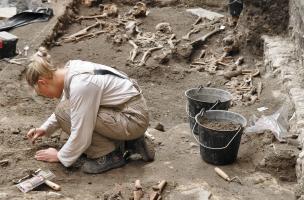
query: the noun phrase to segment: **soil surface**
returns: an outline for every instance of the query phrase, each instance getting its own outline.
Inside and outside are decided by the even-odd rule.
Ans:
[[[220,167],[232,177],[237,176],[241,178],[243,185],[236,183],[229,183],[217,176],[212,165],[205,163],[200,156],[199,148],[191,134],[185,109],[187,99],[184,94],[187,89],[196,87],[200,85],[220,88],[234,93],[233,88],[225,83],[230,81],[223,77],[224,66],[219,66],[215,73],[211,73],[206,70],[193,70],[190,64],[195,60],[202,49],[206,50],[205,61],[217,59],[223,55],[223,39],[235,30],[229,26],[227,18],[223,18],[218,23],[226,25],[226,30],[218,33],[208,39],[204,45],[197,49],[189,55],[187,49],[169,57],[169,61],[161,65],[158,57],[164,55],[162,51],[155,51],[147,60],[146,65],[138,65],[143,53],[139,54],[134,63],[128,61],[129,54],[132,49],[131,45],[123,39],[116,43],[114,34],[103,34],[71,43],[63,43],[50,49],[50,53],[56,65],[62,67],[68,61],[72,59],[82,59],[114,67],[127,73],[133,78],[137,79],[143,91],[150,109],[151,123],[149,133],[155,137],[156,158],[154,162],[146,163],[139,160],[130,161],[126,166],[103,174],[93,175],[84,174],[77,166],[65,169],[60,163],[45,163],[36,161],[33,156],[37,150],[49,147],[60,148],[68,138],[63,132],[59,131],[49,138],[40,139],[34,147],[25,138],[27,131],[32,127],[38,127],[53,111],[58,101],[45,99],[34,94],[31,88],[26,85],[24,78],[25,67],[0,62],[0,160],[8,159],[8,164],[0,167],[0,199],[129,199],[133,192],[135,179],[140,179],[145,194],[144,198],[147,199],[153,185],[164,179],[169,182],[163,193],[163,199],[181,200],[188,199],[198,199],[208,192],[212,194],[211,199],[294,199],[293,188],[295,184],[295,174],[294,167],[298,151],[296,146],[278,143],[271,134],[264,133],[244,135],[241,143],[237,161],[231,165]],[[234,63],[240,56],[244,57],[244,68],[254,70],[259,68],[260,74],[253,79],[253,85],[260,81],[264,84],[260,98],[253,103],[243,102],[237,99],[233,99],[234,105],[230,110],[241,114],[249,120],[254,114],[258,117],[274,113],[285,101],[285,97],[278,84],[279,80],[275,78],[264,78],[265,72],[262,62],[262,57],[254,56],[244,50],[232,56],[228,63]],[[186,35],[197,18],[186,11],[186,7],[180,6],[172,7],[151,7],[148,16],[140,19],[139,29],[146,33],[156,33],[155,26],[161,22],[169,22],[177,39],[181,38]],[[56,175],[55,182],[61,185],[62,189],[60,197],[44,185],[27,194],[23,194],[13,185],[12,180],[26,175],[28,171],[38,168],[49,169]],[[73,24],[63,32],[66,37],[96,22],[95,20],[85,20]],[[81,7],[78,16],[100,13],[99,9]],[[191,41],[211,31],[214,27],[208,26],[190,37]],[[132,9],[131,5],[118,4],[119,11],[123,13]],[[165,132],[158,131],[153,128],[156,124],[164,127]],[[263,106],[269,109],[261,113],[256,109]],[[187,41],[181,41],[181,46],[187,47]],[[240,76],[233,80],[243,80],[245,76]],[[62,41],[62,36],[54,43]],[[147,46],[141,46],[143,50],[147,50]],[[103,21],[116,21],[110,18]],[[167,47],[167,43],[162,44]]]
[[[232,122],[228,121],[212,120],[213,119],[202,118],[200,122],[201,125],[209,129],[221,131],[232,131],[236,130],[241,126],[240,124],[236,124]]]

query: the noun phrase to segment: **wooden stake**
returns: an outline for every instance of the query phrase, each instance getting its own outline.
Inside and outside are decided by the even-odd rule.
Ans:
[[[162,180],[158,186],[158,191],[161,193],[166,185],[167,184],[166,180]]]
[[[141,180],[136,180],[135,183],[135,191],[134,189],[133,194],[134,200],[140,200],[144,195],[140,181]]]
[[[161,194],[163,190],[167,183],[166,180],[162,180],[156,187],[152,187],[154,191],[150,194],[150,200],[156,200],[161,199]]]
[[[137,190],[142,189],[142,188],[140,180],[136,180],[135,183],[135,187]]]

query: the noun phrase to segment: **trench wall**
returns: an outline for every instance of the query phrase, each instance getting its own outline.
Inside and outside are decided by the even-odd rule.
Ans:
[[[303,74],[304,66],[304,0],[290,0],[289,9],[290,14],[289,25],[289,30],[290,38],[294,41],[295,47],[296,56],[298,63],[297,71],[302,78]],[[297,176],[300,190],[298,189],[300,191],[298,196],[304,195],[303,188],[304,182],[304,140],[304,100],[303,77],[301,83],[299,87],[294,89],[296,91],[290,91],[291,96],[293,100],[295,106],[295,110],[297,119],[296,124],[296,130],[299,135],[298,139],[302,148],[302,152],[299,155],[297,160],[296,171]]]
[[[290,21],[289,26],[291,37],[294,40],[296,47],[297,56],[299,60],[302,67],[304,67],[304,0],[290,0]]]

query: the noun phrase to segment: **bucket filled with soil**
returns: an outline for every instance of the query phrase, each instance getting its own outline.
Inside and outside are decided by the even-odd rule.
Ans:
[[[232,163],[236,160],[243,130],[247,123],[247,120],[240,114],[228,111],[220,110],[211,110],[197,114],[195,118],[196,122],[195,126],[199,127],[198,128],[198,132],[199,140],[197,140],[200,145],[200,152],[202,159],[208,163],[216,165],[223,165]]]
[[[205,87],[200,87],[198,88],[194,88],[190,89],[185,92],[185,96],[187,97],[187,104],[186,109],[188,116],[189,121],[191,130],[194,128],[193,133],[194,131],[194,134],[198,135],[198,128],[194,127],[195,121],[195,116],[200,112],[203,110],[210,110],[208,109],[217,110],[228,110],[231,104],[232,97],[231,93],[221,89]]]

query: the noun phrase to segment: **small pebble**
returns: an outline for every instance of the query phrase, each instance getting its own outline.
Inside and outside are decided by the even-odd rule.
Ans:
[[[21,131],[18,129],[11,129],[12,134],[19,134]]]
[[[189,144],[191,148],[196,147],[200,146],[199,145],[195,143],[191,142]]]
[[[253,180],[254,185],[255,184],[259,184],[265,182],[266,179],[262,177],[257,177],[257,178]]]
[[[0,199],[7,199],[9,195],[7,194],[9,193],[1,192],[0,193]]]
[[[47,193],[47,198],[50,198],[59,199],[63,197],[63,195],[59,193],[50,191],[50,192]]]
[[[260,166],[265,167],[266,166],[266,162],[265,159],[262,159],[260,163],[259,164]]]
[[[9,162],[8,160],[1,160],[0,162],[0,166],[7,166]]]
[[[155,129],[163,132],[165,131],[164,126],[163,124],[159,123],[155,126],[154,130]]]

